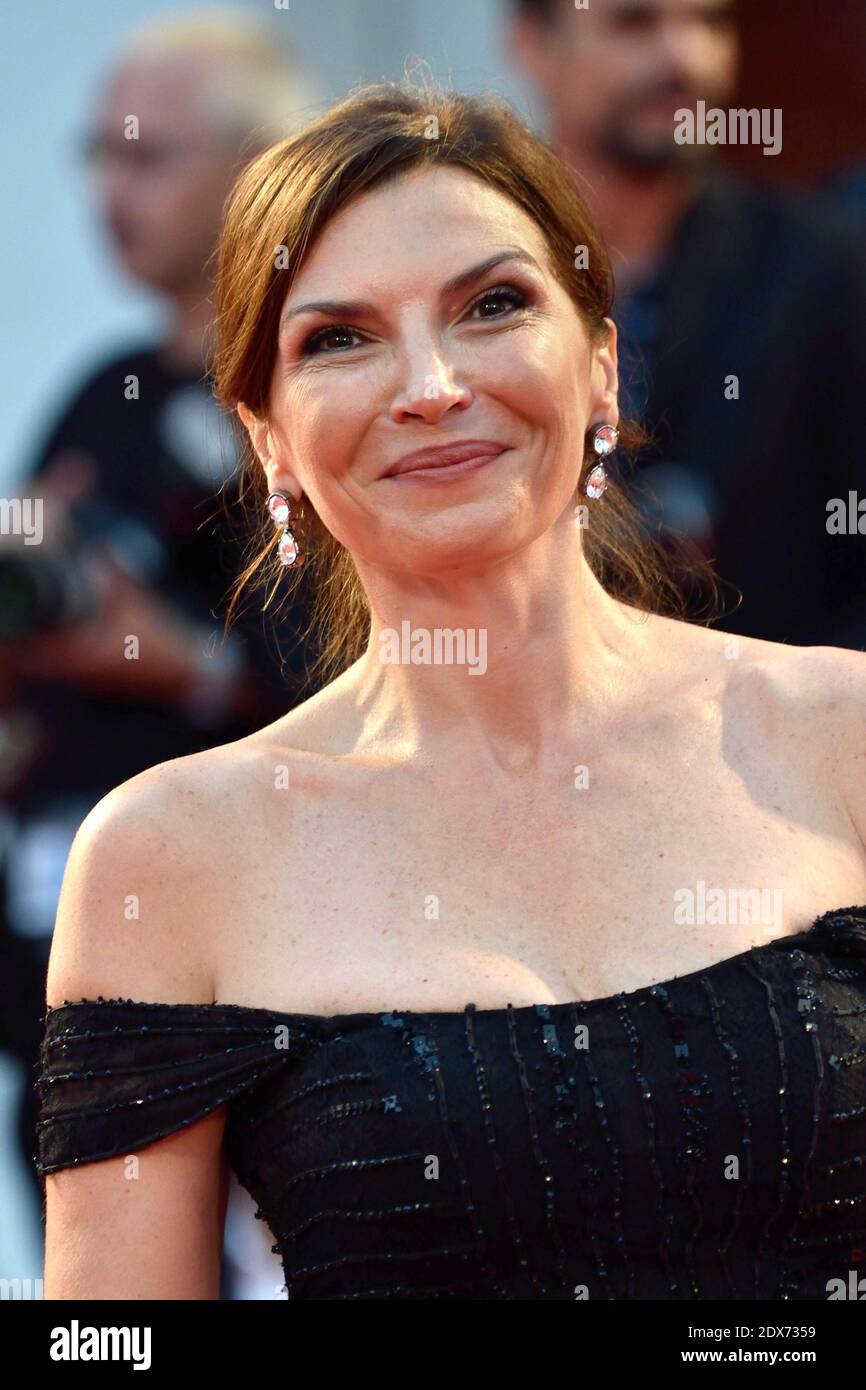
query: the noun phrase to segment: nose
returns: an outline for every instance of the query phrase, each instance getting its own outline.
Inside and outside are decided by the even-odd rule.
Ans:
[[[453,366],[447,361],[438,347],[431,343],[427,348],[414,351],[404,359],[404,386],[395,394],[391,408],[391,418],[398,422],[408,417],[420,418],[429,423],[435,423],[451,408],[465,409],[471,403],[472,393],[467,384],[458,380]]]

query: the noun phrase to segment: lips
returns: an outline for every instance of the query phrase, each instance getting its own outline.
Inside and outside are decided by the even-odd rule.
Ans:
[[[491,440],[467,440],[439,447],[422,450],[406,455],[390,467],[384,476],[389,477],[420,470],[430,470],[477,460],[479,462],[496,456],[503,452],[507,446]]]

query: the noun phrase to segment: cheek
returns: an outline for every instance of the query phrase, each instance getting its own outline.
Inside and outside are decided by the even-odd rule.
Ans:
[[[579,386],[581,370],[587,370],[579,348],[575,356],[573,335],[568,343],[564,334],[550,323],[521,336],[520,351],[511,354],[509,362],[503,361],[495,383],[491,383],[491,391],[520,412],[525,418],[539,423],[570,415],[580,400]]]
[[[372,393],[361,390],[356,374],[350,384],[349,374],[312,372],[308,377],[295,380],[278,391],[277,417],[280,421],[290,463],[297,468],[301,483],[313,487],[327,485],[327,478],[345,471],[347,462],[359,445],[368,422],[368,415],[359,410],[359,401],[372,401]]]
[[[342,382],[337,381],[338,373],[329,374],[313,372],[292,382],[284,397],[283,416],[291,424],[292,436],[310,446],[323,449],[333,448],[337,439],[342,438],[349,422],[358,418],[361,397],[357,381],[353,387],[344,375]]]
[[[387,417],[394,395],[400,391],[390,358],[380,354],[366,361],[300,366],[297,361],[298,345],[287,347],[287,360],[291,365],[286,379],[281,381],[279,357],[272,384],[272,399],[279,399],[279,414],[301,466],[312,467],[322,476],[346,471],[347,462],[363,444],[365,435]]]
[[[166,178],[154,183],[146,198],[141,200],[146,220],[155,228],[159,228],[171,246],[185,248],[194,242],[196,235],[201,239],[202,212],[200,204],[196,204],[188,189],[175,179]]]
[[[224,193],[223,182],[213,173],[202,172],[198,178],[192,178],[180,168],[166,175],[157,192],[160,207],[178,218],[178,230],[182,235],[186,230],[189,241],[197,235],[201,239],[203,233],[221,220]]]

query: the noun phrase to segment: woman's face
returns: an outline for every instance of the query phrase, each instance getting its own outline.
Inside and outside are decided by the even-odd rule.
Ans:
[[[578,312],[551,272],[543,235],[532,219],[499,192],[463,170],[421,169],[363,195],[331,220],[315,243],[285,299],[270,389],[270,420],[256,423],[243,404],[238,408],[266,470],[269,488],[308,497],[325,526],[362,563],[420,574],[500,558],[534,540],[562,516],[574,496],[589,426],[602,421],[616,423],[616,334],[612,324],[608,346],[592,348]],[[505,450],[475,471],[389,476],[389,470],[406,454],[468,440],[495,442]],[[332,313],[303,307],[314,301],[353,301]],[[470,276],[493,257],[499,262]]]

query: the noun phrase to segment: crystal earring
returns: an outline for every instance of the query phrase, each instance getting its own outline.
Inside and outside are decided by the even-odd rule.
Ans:
[[[619,434],[615,426],[608,424],[601,424],[596,426],[592,432],[592,437],[594,452],[602,459],[612,453],[616,446]],[[585,489],[586,495],[593,499],[601,498],[608,484],[608,477],[602,462],[598,462],[590,472],[585,483]]]
[[[280,561],[285,566],[292,566],[301,558],[301,551],[289,527],[291,512],[291,499],[285,494],[281,492],[275,492],[270,494],[267,500],[267,510],[277,527],[284,527],[283,534],[279,540],[277,549]]]

